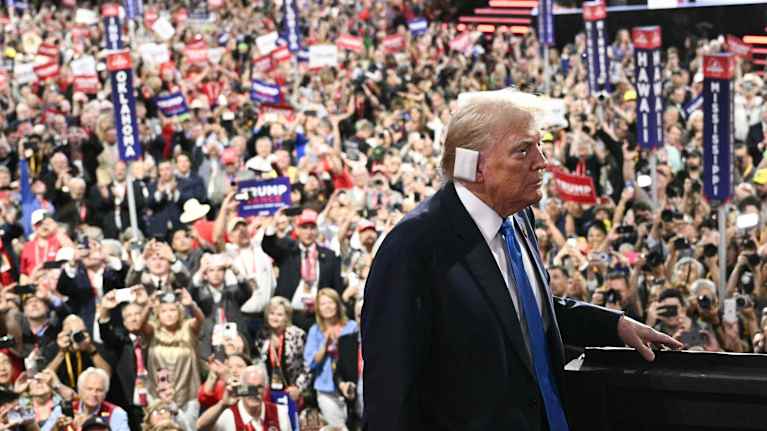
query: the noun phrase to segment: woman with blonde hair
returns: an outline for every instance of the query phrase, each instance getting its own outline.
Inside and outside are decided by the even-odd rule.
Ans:
[[[314,379],[313,389],[317,394],[317,403],[324,418],[332,426],[343,427],[347,419],[347,409],[345,400],[334,383],[333,374],[334,365],[338,358],[338,340],[341,336],[357,332],[357,322],[348,320],[340,295],[334,289],[324,288],[317,292],[315,316],[317,322],[310,328],[307,338],[304,354],[304,360]]]
[[[288,300],[282,297],[276,296],[269,301],[264,310],[265,325],[257,335],[255,341],[255,346],[260,355],[261,361],[266,364],[267,374],[267,382],[272,392],[279,391],[285,391],[293,400],[298,401],[302,389],[307,385],[307,376],[304,372],[303,356],[305,331],[292,324],[292,309]]]
[[[197,390],[200,385],[200,375],[197,346],[200,328],[205,318],[202,312],[185,289],[181,289],[178,296],[171,292],[157,292],[151,306],[155,317],[148,322],[145,336],[149,337],[148,366],[149,377],[148,383],[155,397],[158,397],[156,389],[152,383],[160,381],[158,373],[162,370],[168,370],[167,382],[173,387],[173,400],[180,410],[184,411],[185,416],[196,419],[199,413],[199,404],[197,400]],[[192,317],[186,319],[184,307],[190,310]]]

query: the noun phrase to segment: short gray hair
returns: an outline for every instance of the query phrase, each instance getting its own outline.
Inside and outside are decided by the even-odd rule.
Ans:
[[[716,285],[711,280],[705,279],[698,279],[691,284],[690,291],[693,295],[698,296],[701,294],[701,290],[705,288],[709,288],[717,295]]]
[[[104,370],[100,368],[93,367],[89,367],[79,375],[77,382],[78,391],[82,391],[82,386],[85,384],[86,380],[92,376],[96,376],[101,378],[104,383],[104,392],[107,393],[110,387],[110,377],[108,373]]]
[[[265,383],[268,377],[266,365],[261,361],[257,361],[252,365],[248,366],[241,371],[240,378],[240,382],[245,382],[248,375],[255,373],[260,373],[263,377]]]

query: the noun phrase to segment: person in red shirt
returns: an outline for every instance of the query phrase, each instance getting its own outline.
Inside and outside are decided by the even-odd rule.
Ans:
[[[62,240],[67,239],[63,233],[59,233],[59,229],[56,223],[52,218],[50,213],[43,209],[39,209],[32,212],[31,221],[34,231],[34,235],[33,239],[25,244],[22,250],[20,262],[20,270],[22,275],[29,276],[46,262],[55,260],[57,252],[62,246],[70,244],[62,244],[62,242],[71,242]]]

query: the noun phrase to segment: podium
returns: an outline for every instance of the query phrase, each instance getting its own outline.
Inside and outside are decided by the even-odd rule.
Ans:
[[[569,362],[565,368],[563,398],[571,430],[606,431],[610,430],[641,431],[673,430],[677,431],[746,430],[767,430],[767,355],[678,351],[657,351],[654,363],[645,362],[636,350],[625,348],[587,348],[582,356]]]

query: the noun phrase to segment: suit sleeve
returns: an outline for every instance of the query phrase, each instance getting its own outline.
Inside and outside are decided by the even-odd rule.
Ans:
[[[625,346],[618,336],[617,329],[618,321],[623,313],[598,306],[566,298],[553,297],[555,313],[564,344],[579,346]]]
[[[365,290],[365,299],[362,316],[362,341],[363,345],[365,417],[368,431],[385,431],[394,430],[405,431],[425,429],[419,418],[418,406],[419,376],[423,375],[428,339],[425,335],[430,332],[431,310],[428,288],[430,284],[427,266],[415,250],[417,242],[412,238],[405,239],[405,234],[395,229],[384,242],[373,263]]]

